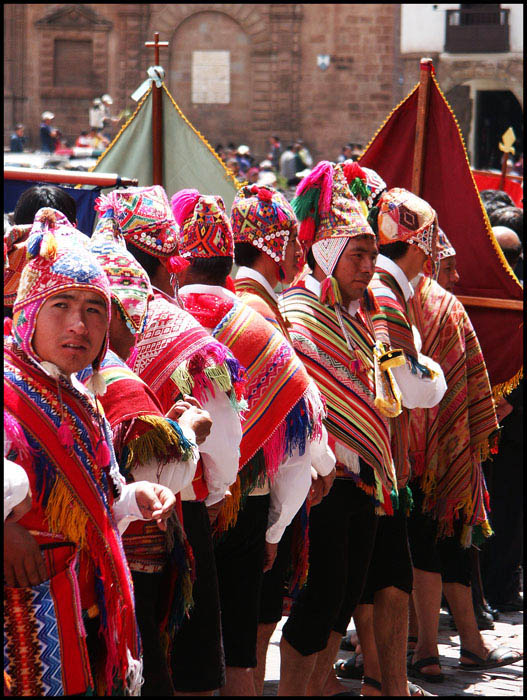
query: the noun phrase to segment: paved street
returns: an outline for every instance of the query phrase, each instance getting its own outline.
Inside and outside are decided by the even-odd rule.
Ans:
[[[419,681],[420,685],[430,692],[439,696],[523,696],[523,661],[513,665],[496,669],[483,673],[467,672],[456,668],[459,657],[459,638],[456,631],[449,628],[449,616],[442,611],[440,619],[439,638],[439,651],[442,667],[447,679],[441,684],[429,684]],[[495,630],[481,631],[486,640],[490,640],[494,646],[505,645],[515,649],[523,649],[523,612],[501,613],[499,621],[495,622]],[[264,695],[269,696],[276,695],[279,676],[280,657],[279,646],[282,626],[287,618],[283,617],[272,638],[267,657],[266,676]],[[360,684],[358,680],[342,681],[346,688],[359,692]],[[351,653],[340,650],[337,658],[348,658]],[[353,623],[349,629],[354,629]]]

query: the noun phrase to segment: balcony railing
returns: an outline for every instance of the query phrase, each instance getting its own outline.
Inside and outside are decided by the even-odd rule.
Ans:
[[[509,51],[509,9],[497,9],[487,10],[481,8],[475,9],[446,10],[446,36],[445,51],[452,53],[484,53],[505,52]]]

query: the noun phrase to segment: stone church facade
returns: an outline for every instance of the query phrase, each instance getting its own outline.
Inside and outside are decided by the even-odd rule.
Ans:
[[[350,141],[366,143],[402,94],[397,78],[399,5],[308,4],[115,4],[4,4],[4,145],[15,123],[24,122],[32,148],[38,148],[38,130],[41,112],[48,109],[55,114],[55,124],[71,144],[88,123],[88,111],[93,98],[108,92],[114,100],[113,113],[135,108],[130,96],[146,77],[146,69],[154,63],[153,51],[143,45],[157,33],[170,47],[160,49],[160,63],[164,68],[166,85],[186,116],[213,146],[230,142],[247,144],[258,157],[265,158],[271,134],[279,135],[283,144],[302,137],[315,158],[336,158],[342,145]]]
[[[489,118],[483,110],[489,90],[510,90],[522,110],[523,44],[518,38],[519,6],[361,4],[107,4],[4,4],[4,145],[16,123],[24,122],[33,150],[39,146],[38,131],[41,113],[46,109],[55,113],[55,124],[71,144],[88,123],[88,111],[93,99],[108,92],[114,100],[113,115],[136,108],[130,96],[146,77],[146,69],[155,62],[153,50],[144,46],[159,31],[160,40],[169,42],[169,47],[160,49],[160,62],[165,70],[165,84],[183,112],[211,144],[248,144],[258,159],[266,157],[270,135],[279,135],[283,146],[301,137],[315,159],[335,159],[346,142],[367,144],[394,106],[406,95],[419,79],[419,57],[427,55],[433,58],[439,80],[458,117],[469,151],[475,150],[475,139]],[[463,54],[449,44],[449,30],[472,31],[472,26],[450,28],[448,14],[466,8],[513,8],[495,12],[510,13],[511,47],[480,55],[488,46],[476,47],[476,53]],[[504,103],[498,91],[496,96],[501,110]]]

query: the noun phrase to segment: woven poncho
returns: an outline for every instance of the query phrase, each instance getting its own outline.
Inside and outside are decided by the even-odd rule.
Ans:
[[[256,485],[262,485],[266,477],[272,481],[280,464],[298,447],[302,455],[309,439],[319,434],[323,411],[319,398],[311,392],[309,378],[302,365],[279,331],[275,330],[262,316],[236,298],[225,299],[211,294],[186,293],[182,292],[184,305],[204,327],[211,328],[213,336],[228,347],[247,372],[246,397],[248,408],[242,416],[242,440],[240,446],[240,471],[237,481],[231,488],[234,497],[220,516],[218,528],[222,529],[235,523],[240,503]]]
[[[214,396],[215,391],[223,391],[227,393],[235,410],[241,410],[243,403],[244,386],[243,369],[227,347],[213,338],[190,314],[155,289],[155,299],[149,306],[149,317],[146,328],[136,346],[137,351],[130,361],[132,368],[153,391],[165,413],[169,411],[174,402],[183,394],[192,395],[200,401],[207,397],[207,392]],[[200,459],[192,486],[197,500],[205,500],[208,492]]]
[[[251,278],[237,278],[234,282],[235,291],[242,301],[250,306],[259,313],[278,330],[282,333],[289,342],[291,342],[288,331],[289,324],[282,316],[280,312],[277,300],[271,296],[264,286],[257,281]]]
[[[134,665],[139,666],[140,649],[131,579],[120,537],[111,510],[113,494],[108,472],[96,464],[96,446],[101,436],[98,416],[92,403],[64,379],[60,379],[61,401],[57,395],[57,384],[9,338],[5,348],[5,427],[9,458],[23,466],[28,474],[34,501],[31,510],[18,523],[35,534],[40,545],[67,543],[45,553],[51,580],[29,589],[6,588],[5,622],[7,670],[14,683],[13,695],[62,695],[86,692],[96,687],[101,694],[111,695],[116,683],[126,687],[130,682],[129,674]],[[92,678],[81,615],[83,609],[91,616],[100,615],[100,634],[105,668],[95,670],[96,677]],[[58,433],[60,423],[68,423],[74,445],[69,448],[62,445]],[[112,472],[118,469],[110,449]],[[107,442],[111,441],[109,427],[104,423]],[[71,555],[66,562],[64,551]]]
[[[368,310],[362,305],[361,322],[343,312],[342,319],[350,339],[357,351],[356,357],[351,357],[335,311],[321,302],[315,293],[306,288],[304,280],[284,292],[279,305],[283,315],[290,324],[290,333],[296,351],[324,397],[327,409],[327,416],[324,421],[330,436],[336,443],[336,455],[339,462],[339,446],[360,456],[368,466],[359,470],[354,464],[346,464],[349,476],[367,493],[374,499],[379,513],[392,513],[391,494],[396,487],[396,480],[390,445],[390,439],[387,419],[375,408],[376,391],[374,373],[373,348],[375,341]],[[373,299],[368,295],[369,303],[374,304]]]
[[[489,438],[498,426],[486,368],[477,337],[463,305],[454,296],[428,277],[423,276],[410,303],[412,315],[423,341],[422,352],[439,363],[444,372],[448,390],[440,403],[431,409],[412,409],[410,416],[410,451],[412,462],[412,477],[418,481],[424,493],[423,509],[438,520],[438,536],[452,536],[454,520],[458,518],[463,522],[462,543],[470,547],[472,527],[480,525],[484,535],[491,534],[485,507],[488,498],[481,466],[489,451]]]

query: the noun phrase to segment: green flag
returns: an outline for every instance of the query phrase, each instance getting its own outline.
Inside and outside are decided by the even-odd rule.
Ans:
[[[186,118],[164,85],[162,89],[163,121],[163,186],[169,198],[176,192],[184,188],[196,188],[203,194],[216,194],[222,197],[229,212],[237,190],[241,185],[228,170],[214,150]],[[101,156],[91,171],[117,173],[123,177],[137,178],[139,186],[149,186],[153,184],[152,149],[152,87],[150,87],[131,117]]]

